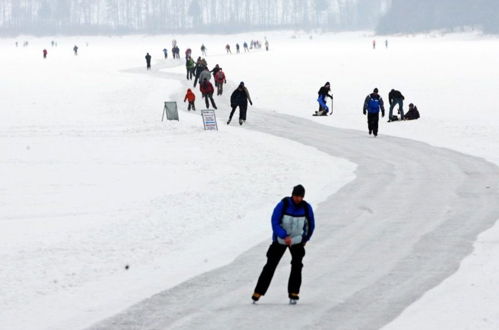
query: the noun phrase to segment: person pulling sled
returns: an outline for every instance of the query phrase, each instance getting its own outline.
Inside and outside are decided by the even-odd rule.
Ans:
[[[331,113],[329,110],[326,99],[328,97],[332,99],[330,100],[333,100],[333,96],[329,93],[331,89],[330,87],[330,83],[326,81],[326,84],[320,88],[319,92],[318,93],[318,98],[317,100],[319,104],[319,110],[314,113],[314,116],[327,116],[328,114],[332,114],[333,109],[331,107]]]

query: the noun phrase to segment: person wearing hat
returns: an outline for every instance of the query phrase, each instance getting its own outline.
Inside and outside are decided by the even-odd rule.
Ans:
[[[285,251],[289,248],[292,257],[291,266],[291,270],[288,285],[288,294],[291,304],[295,304],[299,300],[299,296],[302,277],[302,270],[303,266],[302,261],[305,254],[305,246],[312,236],[315,228],[315,223],[314,214],[311,206],[304,199],[305,189],[302,185],[298,185],[293,188],[292,196],[283,198],[275,207],[272,215],[271,222],[273,233],[272,237],[273,241],[267,252],[267,262],[260,275],[252,297],[254,303],[266,294],[276,268]]]
[[[368,121],[368,125],[369,135],[374,134],[375,138],[378,134],[379,113],[381,109],[383,118],[385,114],[384,104],[383,100],[379,94],[376,87],[371,94],[366,97],[363,108],[363,114],[365,115],[367,114]]]
[[[331,90],[330,83],[326,81],[326,84],[320,88],[319,92],[318,93],[318,98],[317,100],[319,104],[319,110],[315,112],[316,117],[317,116],[327,116],[329,112],[329,109],[326,103],[326,98],[328,97],[332,99],[333,99],[333,96],[329,94],[330,90]]]
[[[235,111],[238,106],[239,108],[239,124],[242,125],[246,121],[246,117],[248,102],[253,105],[248,89],[245,87],[244,82],[241,82],[236,90],[232,93],[230,101],[231,101],[231,106],[232,110],[230,114],[229,118],[226,125],[229,125],[231,121]]]

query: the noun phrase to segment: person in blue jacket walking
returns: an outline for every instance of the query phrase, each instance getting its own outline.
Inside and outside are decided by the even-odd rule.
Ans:
[[[289,248],[292,257],[291,266],[291,270],[288,285],[288,293],[291,304],[296,304],[299,298],[300,289],[302,278],[302,270],[303,266],[302,261],[305,255],[305,246],[312,236],[315,228],[315,221],[312,207],[304,199],[305,189],[302,185],[298,185],[293,188],[292,197],[286,197],[279,202],[274,209],[271,220],[273,234],[272,239],[273,241],[268,250],[267,255],[267,262],[260,275],[252,297],[253,302],[258,301],[261,296],[265,295],[269,286],[277,266],[285,251]]]
[[[367,114],[368,121],[368,125],[369,135],[374,134],[375,138],[378,134],[379,114],[380,109],[384,118],[385,112],[384,103],[382,98],[378,92],[378,88],[375,88],[372,93],[367,96],[364,102],[363,111],[364,116]]]

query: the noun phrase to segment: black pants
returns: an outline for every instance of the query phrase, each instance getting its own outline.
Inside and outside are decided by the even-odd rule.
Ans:
[[[151,68],[151,63],[149,62],[147,62],[147,69],[150,70]]]
[[[196,87],[198,81],[200,76],[196,74],[195,77],[193,86]]]
[[[262,271],[254,292],[263,295],[266,293],[274,274],[275,270],[288,246],[273,242],[267,252],[267,262]],[[302,280],[302,270],[303,266],[302,261],[305,255],[305,249],[303,244],[297,244],[289,247],[292,258],[290,275],[288,283],[288,294],[299,294]]]
[[[223,82],[219,83],[219,82],[216,83],[217,91],[217,95],[222,95],[223,93]]]
[[[368,122],[368,126],[369,132],[371,132],[375,135],[379,134],[378,133],[379,114],[380,113],[369,113],[367,114]]]
[[[189,112],[192,108],[192,110],[197,110],[195,109],[195,105],[194,100],[193,102],[189,102],[188,108]]]
[[[239,119],[244,121],[246,120],[247,108],[247,104],[244,104],[240,105],[234,105],[232,106],[232,110],[230,114],[229,120],[231,120],[237,107],[239,107]]]
[[[203,96],[205,99],[206,104],[206,108],[209,109],[210,105],[209,106],[209,101],[211,101],[211,103],[214,109],[217,109],[217,107],[214,101],[213,97],[213,93],[209,93],[211,94],[204,94]]]

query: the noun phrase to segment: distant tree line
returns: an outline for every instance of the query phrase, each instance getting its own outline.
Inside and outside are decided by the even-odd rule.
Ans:
[[[383,33],[415,33],[436,30],[444,30],[451,31],[468,27],[482,30],[487,33],[499,33],[499,0],[419,0],[415,1],[401,0],[392,0],[390,8],[381,19],[376,32]]]
[[[4,34],[77,34],[81,33],[92,34],[106,33],[112,34],[181,32],[215,32],[228,33],[262,29],[309,29],[342,30],[371,29],[375,27],[385,5],[389,0],[0,0],[0,33]]]

